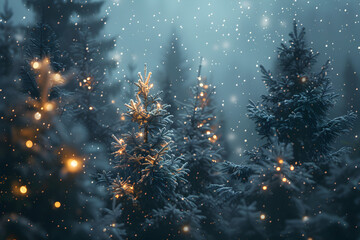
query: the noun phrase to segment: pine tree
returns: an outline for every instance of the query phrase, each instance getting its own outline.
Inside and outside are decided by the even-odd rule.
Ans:
[[[49,98],[51,88],[64,83],[63,75],[53,70],[50,58],[44,58],[40,60],[34,59],[31,63],[32,68],[35,73],[38,93],[38,97],[27,96],[16,90],[16,85],[6,85],[6,91],[1,91],[2,97],[6,102],[6,106],[1,108],[1,130],[2,134],[1,155],[1,161],[2,204],[0,226],[1,238],[40,239],[52,239],[65,238],[72,239],[87,238],[95,233],[91,226],[97,216],[97,209],[101,207],[102,202],[98,200],[95,194],[97,190],[85,173],[84,163],[74,148],[70,147],[70,138],[58,117],[58,111],[59,101]],[[16,98],[8,96],[15,93]],[[97,232],[102,235],[102,230]]]
[[[13,75],[15,71],[15,65],[18,59],[17,60],[19,50],[19,46],[18,42],[15,37],[16,31],[21,26],[15,26],[12,22],[13,11],[9,8],[7,0],[4,3],[3,10],[0,14],[1,19],[0,26],[0,76],[6,76]]]
[[[345,64],[345,67],[343,75],[344,79],[344,91],[341,108],[341,112],[347,111],[351,110],[357,114],[359,114],[360,110],[360,104],[358,100],[360,96],[359,90],[360,86],[360,81],[355,70],[350,58],[348,58]],[[354,157],[359,157],[360,153],[359,147],[359,140],[357,139],[360,134],[360,124],[355,123],[349,135],[341,139],[340,144],[352,147],[353,150],[351,156]]]
[[[261,136],[269,142],[272,136],[272,129],[274,128],[278,137],[280,142],[288,143],[292,144],[294,157],[290,164],[298,163],[299,164],[317,162],[325,163],[334,159],[346,150],[343,148],[337,151],[333,150],[332,144],[337,137],[342,134],[347,132],[355,118],[355,113],[350,113],[343,116],[332,119],[328,119],[328,112],[334,106],[336,95],[332,89],[328,73],[329,63],[327,62],[321,69],[319,73],[313,73],[312,69],[316,61],[317,54],[311,49],[306,46],[304,27],[299,33],[296,22],[294,22],[294,28],[290,36],[289,46],[282,44],[279,50],[278,59],[281,70],[279,74],[274,76],[261,65],[261,71],[269,94],[262,96],[261,104],[256,104],[252,102],[249,106],[249,117],[255,121],[257,130]]]
[[[214,88],[206,84],[206,79],[200,76],[200,69],[199,72],[198,81],[195,87],[192,88],[193,96],[184,105],[185,113],[181,115],[181,119],[178,124],[177,140],[178,146],[177,153],[181,155],[189,170],[187,177],[188,183],[186,187],[189,189],[189,193],[197,195],[205,191],[207,185],[217,182],[219,172],[218,165],[215,163],[222,161],[220,154],[221,149],[216,142],[218,138],[214,131],[216,116],[214,116],[215,109],[212,103],[214,92]]]
[[[185,62],[185,58],[181,49],[182,45],[180,40],[176,33],[173,33],[168,45],[163,62],[163,69],[161,75],[159,87],[164,92],[163,98],[164,102],[167,102],[170,106],[168,111],[176,118],[178,115],[179,107],[179,103],[185,102],[189,96],[188,97],[189,93],[186,80],[188,75],[188,72],[184,63]],[[176,122],[173,123],[176,124]]]
[[[122,206],[123,211],[120,220],[124,223],[128,239],[184,239],[188,237],[197,239],[199,221],[199,217],[192,209],[192,201],[185,198],[176,192],[177,185],[182,181],[186,171],[179,158],[175,158],[171,152],[172,138],[172,132],[166,128],[171,122],[169,114],[166,110],[168,105],[162,104],[158,94],[150,95],[150,91],[153,86],[150,82],[151,73],[147,73],[146,65],[143,77],[139,72],[139,79],[137,83],[136,101],[132,100],[126,105],[128,109],[127,116],[138,125],[138,129],[123,135],[120,139],[114,136],[117,160],[112,161],[114,169],[103,175],[102,180],[108,182],[110,190]]]

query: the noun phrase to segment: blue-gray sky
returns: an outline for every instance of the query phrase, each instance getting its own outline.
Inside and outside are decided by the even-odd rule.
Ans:
[[[249,99],[258,100],[260,95],[265,92],[258,66],[262,64],[269,68],[273,68],[276,57],[276,49],[282,41],[286,41],[294,18],[306,27],[309,45],[320,52],[319,63],[322,63],[328,59],[332,61],[333,71],[330,75],[337,90],[341,91],[343,69],[346,58],[350,57],[353,61],[355,69],[359,69],[358,63],[360,59],[360,33],[359,29],[360,1],[354,0],[250,0],[244,1],[222,0],[108,0],[100,13],[104,16],[108,16],[104,37],[118,36],[116,50],[112,53],[114,58],[118,60],[118,73],[113,77],[121,79],[126,72],[126,66],[130,60],[135,60],[139,67],[144,63],[148,63],[149,67],[155,71],[161,67],[161,61],[172,32],[176,31],[181,40],[184,52],[192,73],[195,78],[200,55],[205,58],[205,63],[203,75],[208,75],[217,87],[217,95],[219,106],[224,112],[228,121],[228,127],[232,133],[230,137],[237,155],[245,148],[250,148],[254,140],[247,141],[252,130],[252,124],[245,117],[247,103]],[[31,22],[33,17],[31,11],[25,8],[21,0],[11,0],[10,5],[14,10],[14,19],[25,24]]]

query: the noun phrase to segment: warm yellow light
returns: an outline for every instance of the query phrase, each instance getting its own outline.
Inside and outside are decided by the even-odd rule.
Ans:
[[[152,84],[150,84],[149,89],[150,89],[155,85]]]
[[[283,164],[284,160],[283,162],[283,159],[279,158],[278,162],[280,163],[278,164]]]
[[[26,143],[26,147],[28,148],[32,148],[33,146],[33,142],[31,140],[27,140]]]
[[[291,172],[292,171],[294,170],[294,166],[292,164],[290,167]]]
[[[24,186],[21,186],[20,189],[19,189],[21,194],[26,194],[27,192],[27,188],[24,184]]]
[[[56,208],[60,208],[61,204],[59,201],[56,201],[54,204],[55,209]]]
[[[45,111],[53,111],[54,109],[54,104],[50,102],[48,102],[44,104],[44,107]]]
[[[125,120],[125,116],[121,116],[120,120],[121,119],[123,122]]]
[[[284,177],[283,179],[282,177],[282,181],[285,182],[288,180]]]
[[[307,77],[305,76],[303,77],[301,77],[301,82],[304,83],[307,81]]]
[[[186,226],[183,226],[182,230],[185,232],[189,232],[190,229],[189,226],[185,225]]]
[[[89,108],[89,110],[93,110],[94,109],[91,105]]]
[[[276,167],[276,171],[280,171],[282,169],[280,167]]]
[[[267,186],[263,186],[262,188],[265,192],[267,190]]]
[[[210,131],[206,131],[206,134],[209,135],[212,133]]]
[[[157,103],[157,108],[160,109],[161,108],[161,104],[159,103]]]
[[[217,135],[213,135],[213,139],[217,139]]]
[[[203,91],[202,93],[201,91],[200,96],[203,97],[204,95]]]
[[[34,61],[32,64],[33,69],[39,69],[40,67],[40,63],[38,61]]]
[[[40,120],[41,118],[41,113],[40,112],[36,112],[34,115],[34,117],[36,120]]]
[[[61,75],[62,74],[56,73],[51,76],[53,76],[52,79],[54,83],[60,84],[64,83],[64,80]]]
[[[264,220],[266,218],[265,214],[261,214],[260,217],[261,220]]]
[[[67,168],[70,172],[74,172],[79,170],[81,168],[81,164],[80,166],[79,161],[73,158],[69,158],[71,159],[68,159],[66,163],[67,167]]]

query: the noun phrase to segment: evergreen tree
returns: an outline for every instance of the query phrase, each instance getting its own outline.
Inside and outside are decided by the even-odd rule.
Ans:
[[[129,118],[138,125],[138,132],[134,129],[119,139],[114,136],[117,160],[112,161],[114,169],[102,176],[101,180],[110,184],[110,191],[114,193],[114,197],[122,204],[122,214],[119,222],[124,222],[128,239],[184,239],[188,238],[201,239],[198,234],[200,217],[192,210],[193,206],[192,201],[183,197],[175,191],[180,181],[186,181],[183,177],[186,171],[182,165],[179,158],[174,158],[170,148],[172,144],[172,133],[166,128],[171,122],[169,114],[166,110],[168,105],[162,104],[158,94],[150,95],[150,91],[153,86],[150,82],[151,73],[147,73],[145,65],[144,77],[139,73],[139,79],[136,85],[138,89],[136,93],[136,101],[132,100],[126,106],[130,109],[127,113]]]
[[[185,102],[189,96],[188,97],[189,93],[186,81],[188,74],[185,63],[185,58],[181,49],[182,45],[180,40],[176,33],[173,33],[168,45],[163,62],[163,70],[161,73],[160,83],[159,86],[163,93],[163,100],[170,105],[169,110],[170,114],[176,118],[178,115],[179,107],[179,103]],[[173,123],[176,124],[176,122]]]
[[[261,104],[257,105],[252,102],[249,106],[249,117],[255,121],[257,130],[261,136],[269,141],[272,136],[272,129],[274,128],[278,137],[280,142],[288,143],[292,144],[294,157],[290,164],[298,163],[299,164],[315,162],[325,163],[334,159],[346,150],[342,149],[334,151],[331,143],[341,134],[347,132],[355,118],[355,113],[350,113],[343,116],[332,119],[328,119],[328,112],[334,106],[336,95],[332,89],[328,73],[328,62],[322,67],[319,73],[313,73],[312,69],[316,61],[317,54],[311,49],[306,46],[304,27],[299,33],[295,21],[294,28],[290,36],[289,46],[282,44],[279,50],[278,59],[281,70],[279,74],[274,76],[261,65],[261,69],[269,94],[262,96]]]
[[[348,58],[345,67],[343,75],[344,79],[344,91],[341,108],[341,112],[347,111],[351,110],[357,114],[360,112],[360,101],[358,100],[360,96],[360,81],[355,70],[350,58]],[[360,136],[360,125],[356,121],[349,135],[341,139],[340,144],[352,147],[353,151],[352,153],[352,157],[359,157],[360,153],[358,136]]]
[[[31,61],[31,65],[36,76],[37,89],[40,97],[29,97],[16,90],[16,85],[6,85],[6,91],[1,91],[2,97],[7,105],[1,108],[1,163],[2,203],[0,226],[0,237],[6,239],[10,238],[21,239],[54,239],[65,238],[72,239],[87,238],[95,233],[102,234],[102,231],[96,231],[96,226],[92,229],[91,225],[98,214],[97,210],[103,204],[96,197],[96,189],[86,174],[81,172],[85,170],[81,158],[70,145],[70,138],[58,117],[58,111],[59,101],[49,99],[50,88],[63,84],[63,76],[53,70],[49,58]],[[8,96],[15,93],[16,98]],[[94,194],[90,196],[90,192]]]
[[[15,65],[18,59],[16,59],[19,51],[19,46],[18,42],[15,37],[16,36],[16,32],[20,26],[15,26],[12,22],[13,11],[9,8],[7,0],[4,3],[3,10],[0,14],[1,19],[0,26],[0,76],[7,76],[14,75],[15,69],[16,71]]]

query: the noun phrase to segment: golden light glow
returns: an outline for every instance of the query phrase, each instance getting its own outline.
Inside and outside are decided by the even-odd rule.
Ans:
[[[185,227],[184,225],[182,229],[183,231],[184,232],[189,232],[190,229],[189,226],[185,225]]]
[[[52,78],[53,82],[58,83],[63,83],[64,81],[64,80],[61,75],[62,74],[56,73],[52,75],[53,77]]]
[[[26,147],[28,148],[32,148],[33,146],[33,142],[31,140],[27,140],[26,143]]]
[[[68,171],[73,172],[74,172],[78,171],[81,167],[81,166],[78,160],[74,158],[71,158],[67,160],[66,164]]]
[[[291,172],[292,171],[294,170],[294,166],[292,164],[290,167]]]
[[[206,131],[206,134],[209,135],[212,133],[210,131]]]
[[[34,61],[32,64],[33,69],[39,69],[41,65],[40,64],[38,61]]]
[[[204,95],[203,91],[202,93],[201,91],[200,96],[203,97]]]
[[[93,110],[94,109],[91,105],[89,108],[89,110]]]
[[[61,204],[59,201],[56,201],[54,204],[55,209],[56,208],[60,208]]]
[[[276,171],[280,171],[282,169],[280,167],[276,167]]]
[[[125,120],[125,116],[122,115],[120,119],[123,121]]]
[[[280,158],[279,158],[278,162],[280,163],[278,164],[283,164],[284,162],[284,160]]]
[[[267,190],[267,186],[263,186],[262,188],[265,192]]]
[[[49,111],[47,112],[52,111],[54,110],[54,104],[50,102],[48,102],[44,104],[44,107],[45,111]]]
[[[21,194],[26,194],[27,192],[27,188],[24,184],[23,186],[21,186],[19,190]]]
[[[307,78],[308,77],[304,76],[302,77],[301,78],[301,82],[303,83],[307,82]]]
[[[288,180],[284,177],[283,179],[282,177],[282,181],[285,182]]]
[[[40,112],[36,112],[34,115],[34,117],[36,120],[40,120],[41,118],[41,113]]]
[[[261,220],[264,220],[266,218],[265,214],[261,214],[260,217]]]

